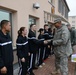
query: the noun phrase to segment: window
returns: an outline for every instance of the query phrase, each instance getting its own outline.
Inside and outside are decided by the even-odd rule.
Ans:
[[[47,0],[51,3],[53,3],[53,0]]]
[[[50,13],[46,12],[44,12],[44,21],[45,23],[49,21],[51,21],[52,17]],[[51,13],[53,14],[52,11]]]
[[[29,18],[29,25],[34,24],[36,25],[36,18],[30,17]]]
[[[64,3],[64,1],[60,0],[58,0],[58,9],[59,13],[60,13],[65,16],[66,19],[68,19],[68,10]]]
[[[5,19],[7,20],[11,19],[9,17],[10,14],[6,12],[0,11],[0,22]]]
[[[72,23],[75,23],[75,21],[72,21]]]
[[[49,4],[50,3],[53,7],[55,3],[54,4],[54,0],[48,0]]]
[[[47,12],[44,12],[44,21],[45,23],[48,19]]]
[[[72,27],[72,29],[75,29],[75,27]]]
[[[53,0],[49,0],[51,1],[52,4],[53,2]]]
[[[75,25],[73,25],[71,26],[75,27]]]
[[[59,1],[59,11],[63,16],[64,12],[64,5],[62,1],[60,0]]]
[[[75,19],[75,16],[71,17],[74,19]]]
[[[64,15],[64,4],[62,2],[62,15]]]
[[[58,0],[58,10],[62,15],[63,9],[63,4],[61,0]]]
[[[9,12],[4,10],[0,10],[0,22],[3,20],[9,20],[11,23],[12,25],[12,14]],[[12,31],[11,29],[10,35],[12,36]],[[11,28],[12,28],[12,27],[11,26]]]
[[[58,0],[58,10],[60,13],[60,0]]]
[[[65,5],[64,7],[63,10],[64,8],[63,16],[65,16]]]
[[[68,19],[68,10],[69,9],[65,8],[65,18]]]

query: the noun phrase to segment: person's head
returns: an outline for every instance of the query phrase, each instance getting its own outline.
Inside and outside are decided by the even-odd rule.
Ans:
[[[44,24],[44,29],[47,30],[49,29],[47,28],[49,28],[47,24],[45,26]]]
[[[36,25],[35,24],[31,24],[30,27],[30,28],[32,31],[36,31]]]
[[[50,28],[47,30],[50,32],[52,32],[52,29]]]
[[[38,32],[40,32],[40,34],[44,34],[44,29],[42,28],[40,28]]]
[[[18,35],[21,35],[26,36],[27,35],[27,31],[26,27],[21,27],[18,32]]]
[[[54,25],[56,28],[60,28],[62,26],[61,19],[59,18],[55,20],[54,21]]]
[[[11,28],[11,26],[10,21],[6,20],[2,20],[0,24],[1,28],[2,31],[3,29],[7,32],[10,32]]]
[[[70,24],[68,24],[66,25],[69,30],[71,30],[71,28],[72,28]]]

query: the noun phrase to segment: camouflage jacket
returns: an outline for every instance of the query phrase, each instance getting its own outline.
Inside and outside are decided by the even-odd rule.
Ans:
[[[62,27],[58,29],[57,30],[54,36],[53,43],[54,47],[54,51],[55,55],[60,56],[64,56],[64,55],[68,56],[72,54],[72,50],[70,38],[70,33],[66,26],[64,25],[62,25]]]

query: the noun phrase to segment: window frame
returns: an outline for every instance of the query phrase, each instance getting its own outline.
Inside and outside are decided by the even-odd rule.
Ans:
[[[9,20],[11,24],[11,29],[10,33],[9,33],[12,39],[13,39],[12,32],[13,28],[12,30],[12,12],[2,9],[0,9],[1,12],[4,12],[9,14]]]
[[[72,21],[72,23],[75,23],[75,21]]]
[[[33,24],[35,24],[36,26],[36,18],[32,17],[29,16],[29,21],[30,23],[30,18],[31,20],[31,24],[29,23],[29,25]],[[34,22],[35,23],[33,23],[33,22]]]

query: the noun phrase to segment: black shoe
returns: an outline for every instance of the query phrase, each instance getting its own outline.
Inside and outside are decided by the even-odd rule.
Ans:
[[[31,71],[29,75],[36,75],[32,72]]]
[[[33,69],[38,69],[38,67],[33,67]]]

